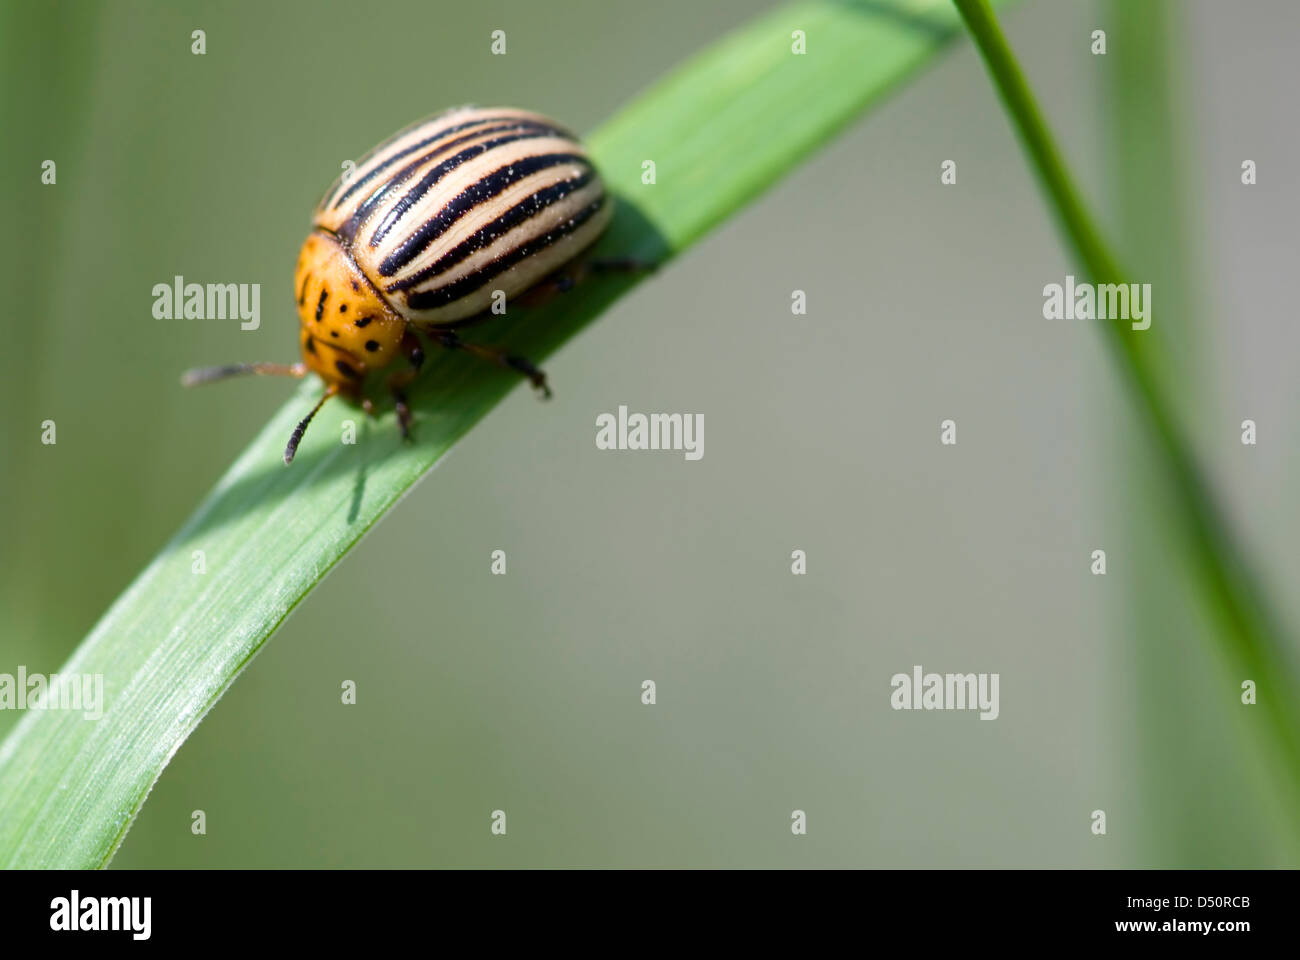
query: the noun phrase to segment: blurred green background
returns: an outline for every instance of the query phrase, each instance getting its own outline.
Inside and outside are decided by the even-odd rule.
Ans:
[[[1041,288],[1073,271],[973,48],[965,42],[760,201],[622,302],[546,365],[557,396],[544,407],[519,388],[308,597],[171,761],[113,866],[1299,866],[1233,674],[1223,669],[1169,527],[1127,396],[1087,322],[1043,321]],[[768,4],[731,0],[630,3],[8,3],[0,7],[0,160],[8,223],[0,247],[7,306],[0,364],[0,672],[53,672],[210,487],[290,387],[261,380],[183,392],[178,372],[205,362],[296,358],[290,274],[316,199],[345,162],[417,117],[459,102],[524,105],[587,131],[667,69]],[[1300,9],[1281,0],[1240,4],[1027,0],[1003,22],[1083,183],[1142,280],[1155,279],[1196,445],[1290,623],[1300,622],[1297,479],[1296,188],[1293,92]],[[890,710],[889,677],[920,663],[928,670],[1001,673],[1001,718]],[[596,451],[594,418],[616,408],[704,413],[705,459]],[[155,321],[151,288],[180,274],[188,281],[262,284],[262,328],[242,333],[236,321]],[[1173,53],[1165,75],[1182,110],[1149,118],[1124,90],[1126,63],[1161,61],[1154,23]],[[938,423],[957,419],[958,447],[939,446]],[[1239,444],[1243,418],[1259,422],[1259,446]],[[1089,575],[1090,552],[1107,549],[1109,575]],[[1096,28],[1111,32],[1107,57],[1088,53]],[[958,161],[958,186],[939,186],[942,160]],[[790,835],[791,810],[808,811],[809,835]],[[790,316],[791,290],[808,292],[808,316]],[[1259,185],[1240,185],[1241,160],[1258,162]],[[508,552],[508,576],[489,575],[492,550]],[[794,548],[808,551],[808,576],[790,576]],[[492,30],[507,31],[508,55],[489,54]],[[358,705],[339,705],[342,681],[357,681]],[[510,817],[506,838],[488,832],[496,808]],[[640,705],[642,680],[658,683],[658,705]],[[44,419],[57,421],[58,445],[39,443]],[[1107,837],[1088,831],[1096,808],[1107,811]],[[207,812],[207,836],[189,832],[194,809]],[[190,54],[192,30],[206,31],[206,55]],[[45,159],[57,161],[57,185],[40,184]],[[1162,155],[1157,134],[1167,123],[1176,147]]]

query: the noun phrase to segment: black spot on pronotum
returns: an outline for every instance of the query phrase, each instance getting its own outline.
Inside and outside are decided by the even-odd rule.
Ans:
[[[369,316],[362,316],[355,321],[355,326],[359,328],[363,328],[369,324],[373,318]]]
[[[310,279],[310,272],[304,276],[302,286],[298,298],[298,304],[300,307],[304,305],[306,296],[307,289]]]
[[[335,360],[335,368],[344,376],[351,379],[358,379],[360,375],[356,370],[342,360]]]
[[[375,352],[379,346],[378,342],[374,340],[367,340],[364,345],[367,352]]]
[[[323,288],[319,298],[315,313],[315,319],[318,323],[322,317],[325,302],[328,295],[328,288]]]

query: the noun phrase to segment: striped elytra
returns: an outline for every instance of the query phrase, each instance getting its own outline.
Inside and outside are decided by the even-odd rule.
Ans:
[[[500,297],[513,298],[562,268],[594,243],[609,222],[613,205],[584,148],[571,133],[540,114],[509,108],[460,107],[416,123],[379,144],[336,180],[317,205],[310,232],[299,254],[293,289],[299,315],[299,364],[242,363],[191,371],[182,380],[192,385],[243,373],[301,377],[313,371],[326,383],[325,395],[294,431],[283,458],[290,463],[311,417],[330,396],[341,395],[375,410],[362,388],[367,376],[405,355],[410,366],[389,375],[387,383],[404,437],[412,418],[403,391],[419,370],[425,351],[416,330],[439,347],[463,350],[521,373],[547,396],[546,376],[529,361],[500,349],[467,343],[453,330],[484,316]]]
[[[545,116],[511,108],[458,108],[411,126],[373,149],[329,189],[316,210],[313,225],[336,239],[383,297],[406,319],[421,326],[442,324],[469,317],[491,307],[494,289],[513,297],[587,248],[605,228],[612,211],[602,183],[582,146],[573,135]]]

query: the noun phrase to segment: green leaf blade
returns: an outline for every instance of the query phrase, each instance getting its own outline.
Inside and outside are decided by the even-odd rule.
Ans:
[[[288,469],[279,458],[292,427],[319,395],[319,383],[304,384],[243,452],[188,522],[109,610],[60,672],[103,676],[106,708],[98,721],[68,710],[30,710],[0,747],[0,866],[80,869],[107,865],[167,762],[287,615],[385,513],[518,383],[515,376],[456,353],[433,356],[411,393],[417,442],[401,444],[390,412],[373,423],[339,401],[324,407]],[[600,252],[667,261],[740,209],[937,53],[959,31],[959,21],[945,0],[798,3],[778,9],[724,38],[672,73],[586,139],[619,205]],[[483,340],[505,342],[541,361],[643,278],[600,277],[545,307],[483,327]],[[349,447],[338,440],[344,419],[356,420],[358,441]],[[808,54],[793,55],[791,33],[805,30]],[[641,183],[643,161],[656,161],[656,184]],[[202,551],[206,573],[195,572],[195,551]]]

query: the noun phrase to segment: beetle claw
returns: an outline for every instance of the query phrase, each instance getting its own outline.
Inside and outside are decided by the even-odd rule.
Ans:
[[[410,428],[412,419],[411,410],[404,399],[398,399],[395,406],[398,423],[401,434],[404,441],[409,442],[413,439]]]

